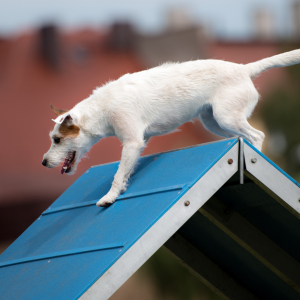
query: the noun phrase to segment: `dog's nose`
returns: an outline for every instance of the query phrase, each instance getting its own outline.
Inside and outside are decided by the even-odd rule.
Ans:
[[[43,159],[42,164],[44,166],[48,165],[47,164],[47,160],[45,159]]]

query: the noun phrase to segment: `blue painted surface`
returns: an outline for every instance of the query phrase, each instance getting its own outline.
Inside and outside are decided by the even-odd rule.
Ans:
[[[105,250],[118,248],[122,248],[127,244],[120,242],[119,243],[109,244],[100,245],[96,246],[80,248],[64,251],[50,253],[46,253],[46,254],[23,258],[14,260],[6,261],[2,263],[0,263],[0,267],[19,264],[27,262],[35,261],[54,258],[59,257],[77,254],[92,252],[101,250]]]
[[[299,187],[300,187],[300,184],[294,179],[284,171],[272,161],[257,149],[251,144],[248,141],[244,140],[244,142],[256,152],[267,161],[274,167],[279,171],[291,181]]]
[[[124,195],[114,204],[107,208],[98,208],[94,205],[82,206],[72,209],[58,211],[40,216],[0,257],[0,265],[17,260],[17,264],[0,267],[0,299],[77,299],[161,217],[168,209],[230,149],[237,143],[237,139],[233,139],[167,153],[163,153],[140,158],[136,172],[130,180],[130,186]],[[52,209],[99,200],[109,189],[118,166],[118,162],[105,165],[91,168],[82,176],[51,205]],[[78,249],[90,249],[94,251],[78,251]],[[116,248],[106,249],[112,245],[117,245]],[[38,260],[29,260],[38,256]]]
[[[116,201],[129,199],[142,196],[147,195],[155,194],[167,191],[177,190],[181,189],[186,185],[184,184],[180,184],[182,185],[168,186],[163,188],[159,188],[148,190],[132,193],[125,193],[119,196],[116,200]],[[66,205],[58,207],[53,208],[49,207],[47,210],[42,213],[42,215],[59,212],[64,210],[75,209],[79,207],[95,205],[98,201],[98,198],[97,200],[93,200],[85,202],[78,203],[76,204]]]

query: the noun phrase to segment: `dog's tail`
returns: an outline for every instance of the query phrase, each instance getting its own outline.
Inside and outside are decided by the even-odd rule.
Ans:
[[[247,67],[250,77],[253,78],[257,77],[258,75],[264,71],[265,71],[270,68],[279,67],[283,67],[292,65],[300,63],[300,49],[297,49],[292,51],[277,55],[273,56],[269,58],[263,59],[259,61],[245,65],[245,67]]]

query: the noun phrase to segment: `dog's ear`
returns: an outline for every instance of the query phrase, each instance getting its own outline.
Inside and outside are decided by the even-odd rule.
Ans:
[[[74,125],[74,120],[68,112],[66,113],[62,114],[64,115],[59,115],[56,119],[52,119],[56,124],[60,124],[64,123],[68,126]]]
[[[58,109],[56,108],[51,104],[50,103],[50,107],[54,113],[58,116],[65,114],[67,111],[68,113],[68,110],[62,109]]]

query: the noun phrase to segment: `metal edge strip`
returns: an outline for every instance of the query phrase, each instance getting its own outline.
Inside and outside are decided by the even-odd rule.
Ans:
[[[184,150],[192,148],[204,146],[206,145],[218,143],[226,141],[233,141],[238,139],[236,138],[229,138],[225,139],[222,139],[215,141],[199,144],[194,145],[170,150],[156,153],[145,155],[143,155],[139,158],[144,158],[154,156],[177,151]],[[117,163],[120,161],[114,161],[112,162],[106,163],[92,166],[89,168],[99,167],[105,165]]]
[[[244,141],[242,137],[239,137],[239,170],[240,184],[244,184]]]
[[[89,287],[78,296],[82,300],[106,300],[142,265],[184,224],[205,202],[209,200],[212,195],[234,174],[238,171],[238,149],[239,145],[235,144],[224,156],[217,161],[214,166],[203,175],[168,211],[129,249],[99,278]],[[229,165],[228,160],[233,158],[233,163]]]
[[[124,194],[120,195],[116,200],[116,201],[129,199],[147,195],[151,195],[153,194],[160,193],[182,189],[184,188],[186,184],[181,184],[179,185],[169,186],[161,188],[152,189],[139,192]],[[75,204],[67,205],[55,208],[53,208],[49,207],[47,210],[42,213],[42,215],[45,215],[58,212],[86,206],[90,206],[96,204],[99,200],[98,198],[97,200],[93,200]]]
[[[261,152],[250,143],[246,140],[245,139],[245,144],[246,144],[257,153],[263,158],[267,161],[272,165],[280,172],[286,177],[290,180],[300,188],[300,184],[293,178],[283,170],[277,165]]]
[[[83,248],[79,248],[71,250],[56,252],[46,254],[42,255],[13,260],[0,263],[0,268],[17,264],[25,263],[35,261],[46,259],[71,255],[97,251],[101,250],[105,250],[117,248],[122,248],[127,244],[125,243],[114,243],[112,244],[102,245]]]
[[[274,166],[256,151],[249,146],[245,143],[244,151],[245,153],[245,162],[247,174],[257,184],[269,194],[278,202],[289,211],[299,219],[300,219],[300,188],[292,181],[282,173]]]

